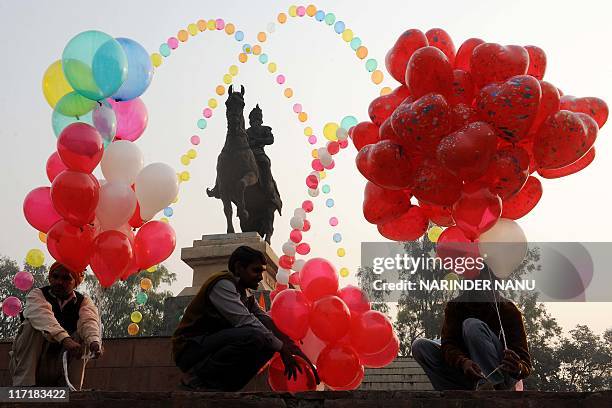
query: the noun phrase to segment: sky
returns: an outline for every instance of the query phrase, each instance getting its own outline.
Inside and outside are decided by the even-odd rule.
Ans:
[[[180,44],[156,71],[151,85],[142,98],[149,112],[149,125],[137,144],[144,153],[145,163],[162,162],[191,173],[191,179],[182,185],[170,222],[177,234],[177,248],[165,264],[179,275],[173,293],[191,284],[191,269],[180,260],[180,250],[206,234],[225,233],[225,222],[220,201],[206,197],[203,189],[214,186],[216,158],[226,138],[224,100],[214,92],[233,63],[240,68],[234,84],[245,86],[245,116],[257,102],[263,111],[265,124],[272,126],[276,144],[266,147],[283,201],[283,216],[276,218],[272,246],[279,255],[290,231],[289,221],[294,211],[308,197],[304,180],[310,171],[311,147],[303,131],[308,124],[323,144],[322,128],[326,122],[338,122],[349,114],[366,121],[369,102],[377,96],[380,88],[373,84],[363,62],[332,28],[311,18],[291,18],[281,26],[275,17],[295,3],[284,1],[125,1],[83,2],[60,0],[45,2],[1,0],[0,5],[0,34],[3,57],[0,66],[0,170],[0,210],[3,232],[0,238],[0,255],[22,260],[30,248],[46,249],[22,214],[22,200],[34,187],[50,185],[45,174],[45,162],[56,146],[51,124],[51,109],[44,99],[40,84],[46,67],[61,57],[63,48],[72,37],[85,30],[101,30],[115,37],[128,37],[142,44],[149,53],[157,52],[161,44],[198,19],[224,18],[246,34],[243,43],[221,32],[206,31]],[[612,57],[606,44],[612,32],[608,17],[612,8],[607,2],[582,0],[579,7],[567,1],[460,1],[416,2],[379,0],[375,2],[325,1],[314,3],[321,10],[332,12],[359,36],[386,76],[383,85],[398,86],[384,69],[384,56],[399,34],[409,28],[427,29],[441,27],[451,35],[457,47],[472,36],[503,44],[536,45],[544,49],[548,58],[547,79],[566,93],[578,96],[596,96],[612,102]],[[605,126],[596,142],[598,155],[593,164],[578,174],[558,180],[543,180],[544,195],[536,208],[519,222],[530,241],[610,241],[612,197],[609,186],[612,163],[606,156],[612,152],[612,141]],[[361,242],[384,240],[362,217],[361,206],[365,181],[354,166],[355,149],[351,146],[336,156],[336,167],[322,183],[330,185],[330,193],[314,198],[315,210],[309,217],[313,228],[303,237],[312,247],[311,255],[328,258],[339,268],[348,267],[352,275],[341,279],[342,285],[356,282],[354,274],[359,264]],[[549,304],[549,310],[567,330],[580,322],[599,332],[612,325],[611,303]],[[270,22],[275,22],[275,30],[262,45],[271,60],[279,66],[275,75],[251,56],[245,65],[236,59],[244,43],[255,44],[257,33],[266,31]],[[186,168],[178,160],[192,146],[188,140],[197,133],[203,141],[197,148],[198,157]],[[209,98],[216,97],[219,103],[203,132],[196,127]],[[309,117],[305,124],[299,122],[292,108],[299,102]],[[274,77],[281,72],[287,79],[283,87],[277,84]],[[295,94],[288,100],[281,91],[289,85]],[[339,245],[331,239],[335,232],[343,235]],[[330,227],[329,218],[338,217],[339,225]],[[340,246],[347,251],[343,258],[336,256]],[[329,197],[335,201],[331,209],[324,204]]]

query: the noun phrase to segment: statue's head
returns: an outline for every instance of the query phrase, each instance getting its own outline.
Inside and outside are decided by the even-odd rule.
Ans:
[[[242,113],[245,105],[244,98],[244,86],[241,85],[241,89],[240,92],[233,92],[233,85],[230,85],[228,92],[228,97],[225,103],[227,110],[228,114],[233,111],[234,112],[238,112]]]
[[[255,108],[253,108],[249,115],[249,121],[251,126],[264,124],[263,123],[263,116],[262,111],[259,106],[258,103]]]

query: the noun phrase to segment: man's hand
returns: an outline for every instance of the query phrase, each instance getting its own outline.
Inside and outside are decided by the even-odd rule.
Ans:
[[[94,342],[90,343],[89,349],[93,356],[91,357],[94,359],[95,359],[99,358],[102,354],[102,350],[100,344],[97,342]]]
[[[66,337],[62,342],[62,346],[69,352],[70,356],[76,358],[80,358],[82,354],[82,351],[81,344],[77,342],[70,337]]]
[[[298,371],[302,374],[302,369],[299,365],[294,357],[290,346],[286,342],[280,351],[279,351],[281,359],[285,367],[285,374],[290,381],[292,379],[296,380]]]
[[[469,359],[466,359],[462,365],[462,369],[464,373],[468,378],[477,379],[484,378],[484,376],[479,366],[473,361]]]
[[[313,363],[312,363],[308,357],[295,343],[292,342],[287,345],[290,349],[293,355],[295,355],[300,357],[305,360],[304,361],[310,365],[313,374],[317,385],[320,384],[320,378],[318,374],[317,370]]]
[[[520,357],[513,351],[509,349],[504,349],[504,356],[502,360],[501,369],[506,372],[515,377],[519,376],[521,374],[520,365]]]

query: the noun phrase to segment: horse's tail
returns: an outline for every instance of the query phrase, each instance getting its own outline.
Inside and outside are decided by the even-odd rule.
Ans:
[[[206,191],[208,197],[212,197],[215,198],[220,199],[220,195],[218,185],[218,183],[216,183],[212,190],[207,188]]]

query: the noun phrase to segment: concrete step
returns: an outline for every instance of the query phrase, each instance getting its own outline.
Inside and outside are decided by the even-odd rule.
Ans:
[[[364,378],[364,382],[373,383],[371,382],[386,383],[400,382],[423,383],[429,383],[428,377],[424,374],[388,374],[384,375],[366,375]]]
[[[377,375],[396,374],[423,374],[424,372],[421,367],[400,367],[388,366],[383,368],[366,368],[365,372],[366,376],[369,374]]]

